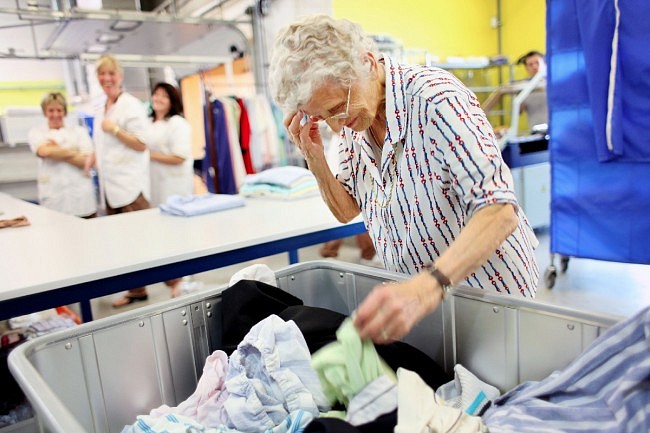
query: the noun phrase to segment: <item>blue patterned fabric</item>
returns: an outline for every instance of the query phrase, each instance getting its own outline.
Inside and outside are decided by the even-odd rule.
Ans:
[[[496,400],[483,416],[483,420],[491,433],[510,432],[527,433],[560,432],[564,433],[581,432],[633,433],[650,431],[650,307],[646,307],[634,316],[615,325],[597,339],[571,364],[561,371],[555,372],[540,382],[525,382]]]

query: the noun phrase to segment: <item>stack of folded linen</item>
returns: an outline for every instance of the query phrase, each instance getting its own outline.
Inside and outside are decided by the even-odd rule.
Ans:
[[[289,200],[317,195],[319,191],[315,178],[311,172],[305,168],[294,166],[285,166],[267,169],[259,173],[247,175],[239,192],[242,195],[248,197],[265,197]]]
[[[205,194],[203,195],[190,195],[186,196],[174,195],[169,197],[166,203],[160,205],[161,211],[172,215],[185,216],[189,216],[200,215],[220,211],[245,205],[245,200],[241,196],[224,194]]]

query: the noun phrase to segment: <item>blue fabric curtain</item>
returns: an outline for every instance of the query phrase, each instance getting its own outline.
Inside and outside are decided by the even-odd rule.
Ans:
[[[564,255],[630,263],[650,263],[650,53],[650,0],[547,0],[547,54],[549,67],[547,80],[550,121],[550,155],[552,175],[551,210],[551,251]]]

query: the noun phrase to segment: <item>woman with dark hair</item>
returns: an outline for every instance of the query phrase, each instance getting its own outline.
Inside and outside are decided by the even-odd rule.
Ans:
[[[193,193],[193,161],[191,149],[191,132],[190,125],[183,116],[183,108],[181,98],[176,88],[168,83],[159,83],[154,86],[152,94],[152,107],[150,115],[152,122],[151,134],[148,144],[150,152],[151,165],[150,169],[151,177],[151,205],[157,206],[165,202],[172,195],[188,195]]]
[[[193,193],[193,161],[191,149],[191,129],[189,124],[183,116],[182,100],[178,91],[173,85],[162,82],[156,84],[153,90],[150,116],[152,123],[149,140],[147,144],[150,152],[151,206],[157,206],[166,202],[171,195],[189,195]],[[180,295],[180,278],[164,282],[172,289],[172,298]]]

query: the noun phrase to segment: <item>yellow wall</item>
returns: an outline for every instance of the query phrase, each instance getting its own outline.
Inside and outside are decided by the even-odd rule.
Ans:
[[[430,54],[440,56],[441,62],[448,56],[493,56],[498,54],[498,43],[497,30],[491,27],[491,19],[497,15],[497,0],[402,0],[398,1],[392,0],[333,0],[333,15],[339,18],[346,18],[361,24],[366,32],[373,34],[387,34],[402,42],[405,49],[426,49]],[[545,52],[545,0],[501,0],[502,46],[502,54],[507,55],[513,62],[522,54],[533,48]]]
[[[504,53],[508,53],[513,63],[521,55],[531,50],[536,50],[546,53],[546,29],[545,14],[546,12],[544,0],[529,0],[525,1],[511,0],[507,1],[502,1],[502,33],[503,49]],[[524,67],[520,66],[515,69],[515,79],[526,78]]]
[[[498,54],[498,31],[490,25],[497,14],[497,0],[399,0],[333,0],[333,16],[340,18],[346,18],[361,24],[366,32],[373,34],[387,34],[402,43],[404,49],[424,49],[444,63],[447,56],[494,56]],[[512,64],[523,54],[533,49],[545,52],[545,0],[501,0],[501,55],[506,55]],[[498,69],[492,68],[485,71],[451,70],[473,90],[481,88],[487,91],[475,91],[481,103],[489,97],[489,89],[499,84]],[[526,78],[524,66],[515,66],[511,69],[503,66],[501,82]],[[496,125],[509,123],[509,99],[500,107],[507,114],[501,115],[491,113],[490,120]],[[520,126],[525,124],[525,119],[522,115]]]
[[[374,34],[388,34],[401,41],[405,49],[426,49],[430,54],[441,56],[441,60],[448,56],[496,55],[497,32],[490,27],[490,17],[496,15],[496,2],[481,0],[458,0],[454,1],[442,0],[375,0],[371,2],[366,0],[333,0],[333,16],[340,18],[346,18],[361,24],[366,32]]]
[[[65,82],[58,81],[38,81],[34,82],[30,81],[18,82],[0,82],[0,114],[4,113],[6,106],[27,106],[36,107],[40,106],[41,101],[45,93],[59,91],[65,95]]]

